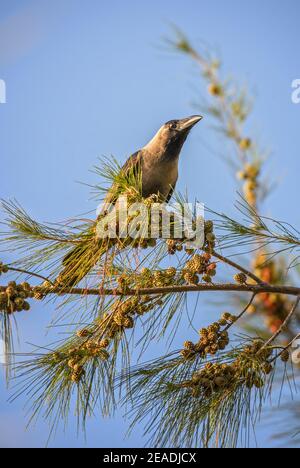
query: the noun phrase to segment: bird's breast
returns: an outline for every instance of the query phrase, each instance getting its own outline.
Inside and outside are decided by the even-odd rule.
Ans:
[[[159,193],[165,198],[169,195],[171,187],[175,187],[177,181],[178,175],[178,160],[172,161],[160,161],[153,158],[151,161],[143,160],[142,177],[143,196],[147,197],[153,194],[157,194]]]

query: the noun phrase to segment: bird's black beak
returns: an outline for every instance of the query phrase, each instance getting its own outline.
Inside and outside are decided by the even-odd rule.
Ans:
[[[194,115],[187,118],[180,120],[178,128],[180,130],[178,131],[189,130],[203,118],[202,116],[198,115]]]

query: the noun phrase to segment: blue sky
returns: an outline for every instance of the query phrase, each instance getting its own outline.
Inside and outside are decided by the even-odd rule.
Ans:
[[[0,106],[1,199],[16,198],[35,217],[43,221],[60,220],[94,209],[88,189],[75,181],[91,183],[96,179],[89,171],[101,155],[113,155],[122,161],[149,140],[164,121],[194,113],[191,103],[206,93],[195,66],[184,58],[169,52],[162,39],[171,34],[170,24],[175,24],[188,34],[195,44],[209,44],[219,51],[224,63],[224,70],[249,86],[256,98],[249,129],[271,153],[268,168],[271,176],[280,183],[266,205],[266,212],[299,226],[299,213],[294,211],[299,170],[299,136],[300,106],[291,102],[291,82],[300,77],[299,40],[300,3],[296,0],[282,2],[271,0],[244,2],[233,0],[195,1],[191,0],[113,1],[46,0],[32,1],[0,0],[0,79],[5,80],[7,88],[7,103]],[[223,149],[217,135],[211,132],[209,119],[204,119],[194,130],[185,146],[181,159],[179,189],[183,191],[187,187],[191,197],[196,197],[212,208],[231,212],[235,196],[232,177],[224,164],[207,147]],[[41,423],[25,432],[24,399],[11,404],[5,403],[8,394],[2,378],[0,384],[0,446],[43,446],[48,428]],[[142,446],[144,442],[141,427],[125,442],[123,438],[126,426],[119,415],[111,421],[96,420],[89,425],[87,443],[81,435],[77,439],[74,423],[66,433],[59,431],[52,446]],[[19,319],[20,341],[45,343],[44,328],[53,313],[52,307],[38,307]],[[270,428],[264,427],[258,431],[261,444],[277,444],[269,438]]]

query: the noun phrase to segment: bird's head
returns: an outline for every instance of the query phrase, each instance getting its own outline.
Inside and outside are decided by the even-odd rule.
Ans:
[[[177,157],[188,135],[191,130],[203,117],[199,115],[194,115],[183,119],[171,120],[162,125],[154,137],[146,146],[149,151],[157,153],[166,153],[166,157]]]

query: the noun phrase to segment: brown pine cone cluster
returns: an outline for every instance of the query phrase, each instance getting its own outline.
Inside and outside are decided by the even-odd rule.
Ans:
[[[8,272],[8,266],[4,264],[2,263],[4,262],[0,262],[0,277],[2,273],[3,274],[4,274]]]
[[[118,327],[129,328],[133,328],[134,324],[134,317],[143,315],[147,312],[152,309],[154,305],[148,296],[144,296],[140,298],[134,296],[120,303],[116,303],[112,316],[114,324]]]
[[[183,246],[182,241],[178,241],[174,239],[168,239],[166,243],[167,243],[167,248],[168,252],[170,255],[174,255],[176,252],[180,252],[183,250]]]
[[[207,363],[204,368],[193,373],[191,380],[187,381],[182,384],[182,387],[190,389],[192,397],[201,397],[208,398],[217,392],[222,392],[226,389],[229,389],[236,384],[236,370],[231,364],[211,363]]]
[[[110,355],[107,349],[111,343],[111,339],[115,338],[119,334],[124,333],[125,329],[134,327],[134,317],[138,315],[142,315],[154,307],[158,302],[157,298],[152,300],[149,296],[143,296],[139,297],[134,296],[129,298],[122,302],[118,299],[112,307],[112,312],[104,314],[101,318],[97,320],[96,326],[92,328],[84,328],[77,331],[76,336],[81,339],[79,344],[73,347],[66,352],[54,353],[51,357],[51,362],[55,364],[66,361],[68,367],[71,371],[70,377],[73,382],[79,383],[84,374],[84,365],[92,358],[98,358],[103,361],[107,360]]]
[[[180,384],[181,387],[190,389],[192,397],[209,398],[215,393],[230,389],[234,390],[239,386],[244,386],[251,390],[254,387],[258,389],[262,388],[265,384],[266,380],[265,376],[270,374],[274,369],[273,365],[268,360],[272,354],[272,349],[262,349],[264,342],[261,340],[255,340],[244,348],[232,363],[214,363],[210,362],[205,365],[201,370],[195,371],[192,375],[191,379]],[[193,343],[187,342],[185,349],[193,349]]]
[[[101,335],[102,344],[108,340],[112,339],[124,333],[126,329],[133,328],[135,319],[137,316],[141,316],[150,311],[160,303],[160,300],[156,298],[152,298],[144,295],[139,297],[133,296],[123,301],[118,300],[112,305],[110,314],[104,314],[99,320],[97,324],[97,328]]]
[[[205,251],[210,252],[215,248],[216,242],[216,237],[214,233],[214,226],[213,221],[209,220],[204,222],[204,234],[205,238],[203,248]],[[167,247],[169,255],[173,255],[177,252],[182,251],[184,246],[185,242],[190,242],[190,239],[180,239],[172,238],[167,240]],[[194,249],[187,246],[186,245],[185,250],[187,254],[191,255],[194,253]]]
[[[76,359],[70,359],[68,362],[68,367],[70,368],[71,372],[70,379],[71,377],[72,382],[77,383],[79,383],[85,373],[85,371],[82,365],[80,365]]]
[[[136,288],[134,289],[145,287],[149,288],[154,287],[161,287],[176,284],[176,277],[177,273],[176,268],[172,267],[168,268],[163,270],[155,270],[153,271],[148,268],[143,268],[139,274],[135,274],[121,275],[117,280],[118,286],[121,291],[125,293],[127,291],[132,288]]]
[[[25,282],[17,285],[15,281],[10,281],[5,289],[3,286],[0,293],[0,311],[8,314],[12,314],[16,312],[27,311],[30,309],[30,304],[25,300],[33,297],[33,294],[31,286]]]
[[[280,356],[281,360],[281,361],[285,363],[289,361],[290,355],[289,351],[288,349],[284,349],[281,354]]]
[[[184,342],[184,349],[180,352],[184,359],[188,360],[193,359],[198,355],[202,358],[204,358],[208,355],[215,355],[219,351],[224,350],[229,343],[229,339],[228,332],[225,328],[236,320],[236,317],[226,312],[219,321],[214,323],[210,325],[206,328],[203,328],[199,331],[200,337],[199,341],[196,343],[189,341]]]
[[[103,346],[104,343],[102,341],[104,340],[97,341],[99,340],[88,340],[82,345],[80,349],[84,350],[85,357],[89,358],[92,357],[97,357],[104,361],[108,359],[109,358],[109,354],[107,350],[105,348],[108,346]]]
[[[83,338],[87,337],[91,335],[91,331],[87,329],[81,329],[76,332],[77,337],[82,338]]]
[[[53,353],[52,358],[53,363],[55,364],[63,362],[67,363],[67,368],[71,371],[70,375],[70,379],[75,383],[79,383],[84,375],[85,373],[84,367],[87,362],[92,358],[97,358],[101,360],[101,361],[105,361],[109,358],[109,354],[106,348],[109,344],[109,340],[101,340],[99,341],[90,339],[92,340],[87,340],[83,343],[75,347],[71,348],[65,353],[61,353],[57,352]]]
[[[214,233],[214,226],[213,221],[209,220],[207,220],[204,225],[205,243],[204,248],[208,251],[210,252],[214,250],[216,243],[216,237]]]
[[[263,374],[267,375],[271,373],[274,369],[272,365],[268,360],[272,355],[272,349],[268,348],[263,348],[264,344],[264,341],[258,339],[245,346],[242,351],[233,364],[239,372],[241,378],[249,389],[253,387],[259,388],[263,387],[264,383]]]
[[[264,341],[260,339],[255,339],[255,340],[243,348],[243,354],[245,354],[249,356],[253,356],[257,355],[263,360],[269,358],[272,353],[272,351],[270,348],[266,348],[262,349],[264,345]]]
[[[246,284],[247,280],[247,275],[243,273],[239,273],[235,275],[234,274],[234,278],[235,282],[241,285]]]
[[[199,254],[194,254],[186,263],[182,271],[182,275],[186,283],[195,285],[199,283],[200,280],[199,275],[202,275],[202,279],[204,282],[211,283],[213,278],[216,274],[216,268],[217,266],[215,262],[211,262],[211,256],[208,252],[201,255]]]

